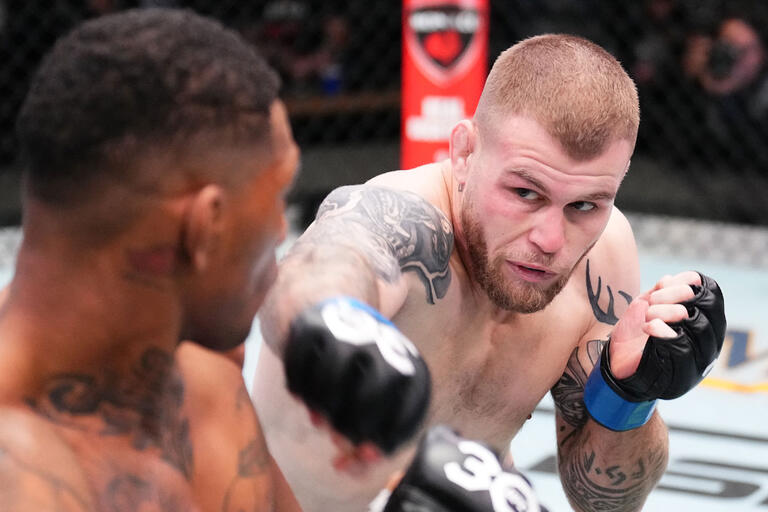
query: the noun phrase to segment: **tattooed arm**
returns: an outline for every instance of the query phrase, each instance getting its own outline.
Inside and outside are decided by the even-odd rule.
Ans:
[[[241,444],[237,453],[237,461],[234,474],[226,487],[221,507],[222,512],[235,512],[245,510],[259,510],[279,512],[300,512],[300,508],[293,494],[277,464],[269,453],[258,421],[252,413],[252,407],[246,394],[248,413],[251,417],[249,422],[253,427],[250,439]]]
[[[279,469],[268,450],[260,424],[241,376],[240,367],[226,357],[189,342],[183,342],[177,351],[178,364],[187,385],[185,409],[189,413],[191,438],[194,446],[195,465],[191,481],[194,493],[201,510],[218,510],[224,512],[247,511],[280,512],[299,512],[299,508]]]
[[[297,241],[281,263],[278,281],[272,288],[260,315],[264,340],[280,354],[291,319],[303,308],[323,298],[343,294],[362,300],[390,317],[400,309],[407,295],[409,277],[418,279],[428,302],[433,303],[445,295],[451,278],[448,263],[453,246],[453,233],[448,219],[435,207],[419,196],[409,192],[369,185],[341,187],[332,192],[321,205],[315,221]]]
[[[592,317],[587,334],[573,351],[562,376],[552,390],[556,408],[556,421],[560,478],[569,501],[576,511],[636,511],[641,509],[649,493],[660,478],[666,466],[668,452],[666,428],[657,413],[642,427],[622,432],[608,430],[590,418],[583,401],[584,387],[613,326],[639,291],[639,273],[635,246],[627,220],[615,213],[603,238],[588,256],[585,267],[584,288]],[[614,262],[620,262],[621,268],[616,267]]]

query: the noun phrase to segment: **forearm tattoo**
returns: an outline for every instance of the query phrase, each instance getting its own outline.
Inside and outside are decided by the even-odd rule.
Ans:
[[[134,366],[128,378],[119,379],[114,372],[106,370],[97,375],[75,374],[60,374],[47,379],[44,399],[27,398],[25,403],[35,411],[55,423],[76,429],[84,430],[94,428],[77,421],[78,417],[89,415],[100,420],[100,426],[91,433],[95,436],[124,436],[130,439],[133,448],[140,451],[153,448],[159,449],[163,459],[189,479],[193,468],[193,453],[189,433],[189,421],[181,412],[184,395],[184,384],[171,355],[159,349],[147,349]]]
[[[580,428],[587,422],[588,416],[583,400],[583,392],[588,377],[588,373],[579,360],[578,355],[579,348],[575,348],[572,352],[564,372],[556,384],[551,390],[555,404],[560,415],[567,424],[576,429]],[[606,340],[597,339],[588,341],[586,347],[587,354],[592,366],[596,364]],[[565,431],[565,425],[560,430]]]
[[[611,325],[615,325],[619,320],[614,311],[614,297],[613,292],[610,286],[606,284],[606,288],[609,302],[605,311],[599,306],[599,301],[602,291],[602,279],[599,275],[597,278],[596,293],[594,290],[590,273],[590,260],[587,258],[586,267],[586,283],[588,299],[595,317],[598,321]],[[624,291],[619,290],[618,292],[628,304],[632,301],[632,297]]]
[[[434,304],[436,299],[444,298],[451,281],[449,261],[453,247],[453,232],[451,224],[444,214],[418,195],[405,191],[369,186],[346,186],[335,190],[327,197],[318,210],[317,223],[300,239],[299,243],[351,245],[364,253],[378,276],[388,282],[395,282],[403,272],[413,272],[424,285],[427,302]]]
[[[572,456],[560,459],[559,469],[564,488],[570,500],[581,511],[636,511],[640,509],[653,485],[660,477],[666,465],[666,452],[662,450],[649,450],[644,446],[639,450],[643,455],[628,458],[628,463],[604,465],[597,462],[598,458],[594,450],[586,449],[590,440],[588,433],[580,438]]]
[[[592,511],[635,511],[640,509],[652,487],[662,474],[666,465],[666,450],[661,444],[657,446],[622,447],[614,458],[609,450],[596,452],[590,439],[591,431],[586,427],[589,416],[583,401],[584,390],[589,374],[597,363],[607,339],[595,339],[573,350],[560,379],[551,390],[558,414],[557,426],[558,430],[559,469],[562,482],[567,495],[577,510]],[[588,298],[595,319],[604,324],[615,325],[618,321],[615,309],[615,298],[612,288],[606,284],[608,303],[604,310],[599,304],[603,286],[602,278],[597,275],[597,284],[593,286],[590,263],[587,259],[586,270],[586,286]],[[617,292],[628,304],[633,299],[630,295],[622,291]],[[620,463],[604,463],[607,458]]]
[[[557,383],[551,390],[555,404],[561,417],[568,426],[578,430],[586,424],[588,417],[583,401],[583,392],[589,373],[597,362],[607,340],[596,339],[587,342],[585,355],[589,362],[589,367],[585,368],[581,363],[579,357],[579,347],[574,349],[568,361],[564,372]],[[596,288],[592,284],[590,260],[586,261],[586,288],[589,302],[594,315],[599,322],[611,325],[615,325],[618,321],[615,311],[615,301],[613,291],[610,285],[605,286],[608,297],[608,304],[605,310],[600,307],[599,302],[603,287],[603,280],[598,274]],[[622,291],[617,292],[628,304],[633,299],[630,295]],[[566,442],[575,432],[570,432],[560,443]],[[566,424],[560,427],[561,434],[567,429]]]

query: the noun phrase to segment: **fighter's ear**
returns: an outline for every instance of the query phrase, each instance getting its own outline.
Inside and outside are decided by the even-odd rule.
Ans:
[[[221,241],[224,222],[226,204],[223,190],[220,186],[211,184],[202,188],[194,194],[189,205],[185,219],[182,237],[182,249],[186,254],[194,270],[204,270],[209,264],[211,255],[216,252]]]
[[[474,124],[471,120],[462,120],[454,126],[451,133],[449,151],[454,177],[461,185],[466,182],[468,171],[467,161],[472,154],[475,148],[476,138],[476,132]]]

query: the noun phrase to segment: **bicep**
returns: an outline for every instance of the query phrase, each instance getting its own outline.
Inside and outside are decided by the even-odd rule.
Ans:
[[[423,288],[427,302],[433,303],[446,295],[451,279],[449,261],[453,246],[453,232],[449,221],[441,211],[419,196],[410,192],[367,185],[341,187],[333,191],[320,205],[316,219],[292,247],[281,263],[277,281],[269,293],[260,313],[263,340],[277,353],[282,353],[290,322],[299,311],[329,297],[347,295],[362,301],[377,309],[386,317],[392,317],[402,306],[408,296],[415,288],[411,276],[415,276]]]
[[[640,272],[637,248],[630,224],[624,215],[615,208],[614,212],[600,240],[586,258],[585,269],[585,278],[586,298],[591,309],[590,330],[600,333],[607,332],[619,319],[633,298],[640,294]]]
[[[443,297],[450,281],[449,260],[453,247],[453,230],[447,218],[440,210],[418,195],[405,191],[367,185],[342,187],[332,192],[320,206],[315,224],[313,238],[326,242],[349,240],[368,258],[378,276],[388,282],[395,282],[404,271],[415,274],[424,284],[427,299],[431,302]]]

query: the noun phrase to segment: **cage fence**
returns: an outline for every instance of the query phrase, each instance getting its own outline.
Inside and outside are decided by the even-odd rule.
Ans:
[[[583,35],[604,46],[620,60],[637,83],[641,101],[641,125],[634,162],[617,202],[629,211],[750,224],[768,224],[768,3],[733,0],[640,0],[632,3],[606,0],[490,0],[490,58],[522,38],[545,32],[565,32]],[[292,199],[309,202],[347,180],[359,181],[396,166],[400,124],[401,1],[391,0],[347,2],[339,0],[153,0],[5,0],[0,2],[0,164],[8,174],[20,172],[13,127],[14,119],[39,60],[56,39],[80,21],[125,8],[159,6],[186,7],[218,19],[254,43],[280,73],[295,136],[304,153],[305,178],[300,179]]]

